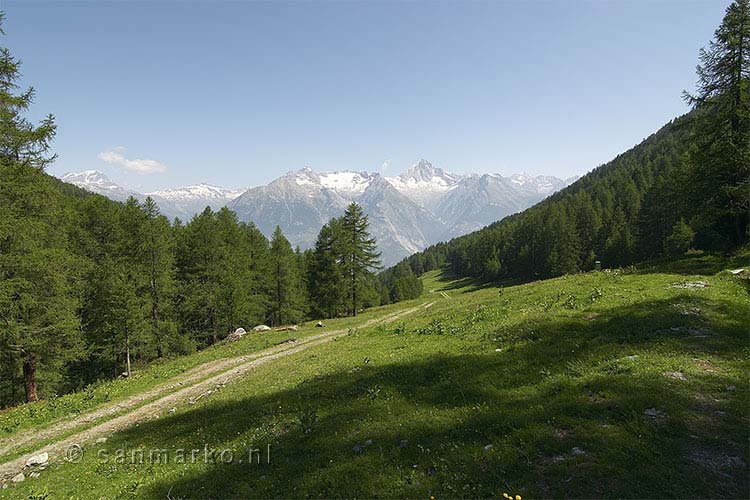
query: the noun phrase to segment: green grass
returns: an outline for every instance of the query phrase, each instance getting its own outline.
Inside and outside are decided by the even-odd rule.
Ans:
[[[0,491],[0,495],[18,499],[45,492],[52,498],[422,497],[500,497],[504,491],[529,498],[548,497],[704,498],[748,496],[749,362],[750,294],[742,281],[725,273],[690,276],[650,270],[646,272],[595,272],[500,289],[447,280],[436,272],[425,275],[425,300],[435,305],[398,323],[357,330],[351,335],[256,368],[250,376],[195,404],[111,437],[106,444],[90,446],[81,462],[53,465],[39,477]],[[166,449],[174,462],[178,449],[201,449],[197,463],[136,463],[115,457],[116,449]],[[203,448],[230,449],[236,453],[233,464],[203,463]],[[271,448],[270,463],[237,463],[248,447]],[[672,285],[699,280],[708,281],[708,288],[679,288]],[[342,320],[351,328],[366,318]],[[389,312],[419,302],[389,306]],[[96,456],[105,449],[110,459]]]
[[[132,376],[127,379],[118,379],[102,381],[91,385],[82,391],[46,399],[30,404],[26,404],[0,411],[0,439],[10,437],[19,432],[37,428],[96,409],[105,404],[114,403],[168,382],[173,378],[204,363],[219,359],[236,357],[260,351],[292,338],[302,339],[308,336],[332,330],[347,329],[394,310],[402,308],[403,304],[370,309],[356,318],[341,318],[325,321],[326,328],[320,329],[314,327],[316,320],[300,325],[299,332],[267,332],[259,334],[251,333],[241,342],[227,344],[221,343],[191,355],[157,361],[142,369],[135,369]],[[12,457],[0,455],[0,459],[8,459]]]

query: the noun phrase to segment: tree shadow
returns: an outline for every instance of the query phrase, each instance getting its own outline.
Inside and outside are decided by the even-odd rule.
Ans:
[[[665,259],[645,262],[638,265],[638,272],[643,274],[654,273],[670,273],[686,275],[698,275],[711,276],[725,270],[737,269],[742,268],[746,269],[750,268],[750,251],[746,248],[738,251],[730,255],[726,255],[722,253],[713,253],[707,252],[696,255],[688,255],[684,257],[676,259]]]
[[[691,335],[687,329],[701,326],[675,309],[672,300],[636,304],[615,309],[592,321],[578,320],[537,322],[522,326],[518,341],[500,352],[436,354],[416,362],[372,366],[364,363],[310,379],[288,389],[231,401],[217,401],[128,430],[113,440],[136,446],[149,442],[170,443],[176,448],[230,448],[239,454],[251,446],[259,447],[265,460],[266,445],[270,445],[270,463],[220,463],[186,467],[147,487],[146,498],[352,497],[493,497],[504,491],[539,497],[625,497],[629,498],[734,497],[747,495],[747,394],[744,390],[722,395],[734,409],[727,417],[715,418],[720,405],[713,400],[696,401],[695,394],[661,373],[642,370],[630,352],[706,353],[734,360],[748,339],[741,318],[728,318],[705,336]],[[690,373],[691,385],[711,394],[741,381],[723,372]],[[696,452],[713,460],[695,460]],[[394,343],[409,338],[394,335]],[[725,468],[728,459],[740,457]],[[643,414],[653,408],[656,415]]]

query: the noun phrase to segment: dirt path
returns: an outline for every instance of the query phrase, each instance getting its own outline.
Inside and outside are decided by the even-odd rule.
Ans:
[[[51,461],[64,459],[66,451],[75,445],[81,445],[124,429],[136,423],[158,418],[159,414],[180,404],[190,403],[208,394],[215,389],[237,380],[256,367],[277,359],[332,341],[336,337],[346,336],[350,330],[341,329],[317,334],[293,343],[283,344],[252,354],[228,359],[212,361],[191,369],[168,383],[122,401],[56,424],[43,430],[30,430],[1,442],[0,453],[6,453],[23,445],[55,437],[75,428],[131,408],[133,410],[41,448],[28,454],[0,465],[0,481],[10,478],[24,469],[27,457],[47,452]],[[431,307],[434,301],[381,317],[368,320],[356,328],[364,328],[379,324],[390,323],[419,310]],[[146,401],[175,389],[177,390],[148,403],[138,406]],[[216,374],[200,380],[212,373]]]

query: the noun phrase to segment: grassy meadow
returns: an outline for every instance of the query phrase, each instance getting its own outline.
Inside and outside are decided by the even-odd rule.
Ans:
[[[642,270],[592,272],[515,286],[482,286],[434,272],[424,275],[425,294],[418,300],[369,311],[361,317],[330,321],[330,327],[352,329],[349,335],[257,367],[248,376],[197,402],[108,437],[105,443],[85,445],[83,458],[78,463],[54,463],[38,476],[0,490],[2,498],[197,498],[300,497],[501,498],[504,492],[526,498],[570,497],[679,498],[748,497],[750,289],[745,281],[715,266],[685,262],[685,269],[706,274],[683,274],[657,266]],[[300,332],[257,336],[150,367],[129,380],[102,383],[84,392],[0,413],[0,437],[47,424],[160,383],[207,360],[253,352],[291,337],[317,333],[309,324]],[[429,301],[435,304],[395,323],[357,329],[367,319]],[[159,450],[160,460],[138,460],[139,451]]]

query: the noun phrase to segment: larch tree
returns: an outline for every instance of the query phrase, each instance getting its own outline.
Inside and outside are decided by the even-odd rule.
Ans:
[[[725,244],[736,245],[747,241],[750,209],[750,0],[736,0],[726,8],[725,16],[708,47],[700,50],[700,63],[697,67],[698,82],[695,94],[683,93],[686,100],[697,109],[698,126],[690,161],[695,200],[701,200],[694,207],[698,225],[734,235]]]
[[[20,64],[6,48],[0,48],[0,348],[9,353],[22,367],[26,401],[35,401],[39,398],[36,377],[38,363],[53,365],[78,357],[82,343],[77,315],[78,301],[73,289],[75,261],[68,248],[61,198],[44,175],[44,169],[55,157],[50,151],[50,144],[55,135],[56,125],[51,114],[36,126],[24,117],[33,101],[34,89],[19,91]]]
[[[337,233],[338,221],[334,219],[322,227],[319,233],[313,253],[312,261],[308,269],[308,281],[309,293],[314,312],[318,315],[330,318],[335,317],[338,313],[344,298],[342,285],[343,279],[339,263],[340,256],[337,247]]]
[[[147,276],[148,308],[150,333],[154,340],[157,357],[162,357],[176,334],[176,328],[171,316],[170,306],[174,289],[175,274],[173,244],[169,222],[161,215],[158,207],[151,197],[147,197],[142,207],[144,213],[143,226],[141,233],[140,257]]]
[[[302,316],[299,302],[301,293],[299,279],[296,266],[296,256],[289,242],[277,226],[272,236],[269,255],[270,269],[271,311],[270,317],[272,324],[277,325],[298,321]]]
[[[341,262],[344,277],[348,291],[349,309],[350,314],[355,316],[362,301],[362,293],[363,289],[369,281],[369,276],[375,270],[380,268],[380,255],[377,251],[376,240],[370,236],[368,219],[359,205],[353,202],[347,208],[341,220],[341,251],[342,255]]]

